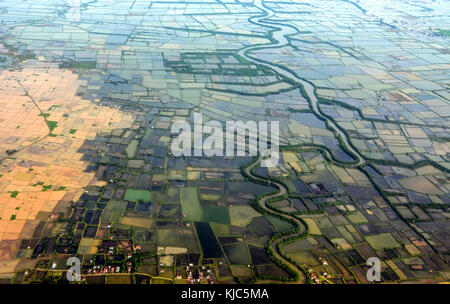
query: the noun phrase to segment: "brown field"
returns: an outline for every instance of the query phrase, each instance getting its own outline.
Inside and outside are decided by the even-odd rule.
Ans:
[[[107,107],[98,106],[91,101],[76,96],[76,90],[81,83],[75,73],[42,63],[43,67],[34,69],[25,67],[22,72],[3,71],[0,75],[2,86],[0,90],[0,158],[2,162],[0,169],[0,259],[3,263],[0,267],[0,274],[5,275],[14,271],[21,261],[14,258],[20,239],[32,237],[36,225],[41,221],[47,221],[58,212],[64,212],[70,201],[75,200],[83,193],[84,187],[95,184],[102,184],[95,177],[95,172],[84,172],[89,164],[81,159],[83,154],[78,151],[86,140],[94,138],[99,131],[108,131],[119,128],[131,127],[135,117],[132,114]],[[50,130],[41,112],[45,113],[48,121],[57,122],[52,124],[52,136],[49,136]],[[7,155],[6,150],[16,149],[18,152]],[[77,130],[74,134],[70,133],[71,128]]]

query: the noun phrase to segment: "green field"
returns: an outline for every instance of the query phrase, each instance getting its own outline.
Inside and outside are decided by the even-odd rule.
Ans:
[[[378,250],[388,248],[396,248],[400,247],[400,245],[390,233],[384,233],[382,234],[366,236],[366,239],[370,246],[376,250]]]
[[[182,213],[186,216],[187,219],[193,221],[197,221],[214,222],[224,224],[230,224],[229,207],[225,206],[202,206],[199,201],[198,195],[197,188],[191,188],[182,188],[180,192]]]
[[[125,149],[128,158],[133,158],[135,156],[137,149],[137,147],[139,143],[140,142],[136,140],[132,140]]]
[[[137,202],[137,201],[150,202],[150,195],[151,195],[150,191],[145,190],[131,189],[127,189],[125,193],[125,195],[124,199],[128,201],[132,201]]]
[[[357,211],[347,215],[348,220],[352,223],[355,224],[360,224],[369,222],[367,220],[361,212]]]
[[[197,188],[191,188],[183,188],[180,190],[181,204],[182,212],[188,220],[195,221],[202,221],[202,207],[200,204],[198,197]]]
[[[215,223],[211,223],[211,227],[213,228],[214,233],[218,236],[225,236],[230,234],[230,230],[229,226],[225,224]]]
[[[229,207],[227,206],[202,206],[202,220],[208,222],[214,222],[224,224],[230,224],[230,220]]]
[[[237,207],[236,205],[231,208],[229,208],[230,219],[233,226],[237,226],[244,227],[251,223],[254,217],[260,216],[260,215],[255,209],[248,205],[238,206]]]
[[[158,229],[157,234],[157,240],[158,246],[178,246],[177,241],[177,237],[176,230],[174,229]]]
[[[310,267],[314,267],[319,265],[318,259],[312,254],[308,251],[302,251],[300,252],[291,252],[287,254],[287,255],[295,260],[299,265],[303,265],[305,264],[309,266]]]
[[[57,122],[55,121],[47,121],[49,129],[50,129],[50,133],[54,132],[53,131],[57,126]]]
[[[282,220],[278,218],[271,216],[266,216],[267,220],[268,219],[278,232],[290,230],[295,228],[296,227],[292,224],[288,222]]]
[[[246,243],[240,243],[236,244],[227,246],[224,246],[224,250],[230,262],[230,264],[235,265],[246,265],[250,264],[250,260],[248,251]]]

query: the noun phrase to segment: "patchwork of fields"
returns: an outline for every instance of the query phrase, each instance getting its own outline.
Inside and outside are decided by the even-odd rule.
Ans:
[[[450,280],[450,188],[449,175],[450,57],[448,32],[450,11],[444,0],[422,1],[381,0],[376,2],[365,0],[266,1],[260,0],[201,1],[197,0],[171,1],[91,1],[74,8],[63,0],[46,1],[0,0],[0,283],[65,283],[68,257],[80,258],[82,281],[91,284],[255,283],[262,282],[285,282],[327,284],[368,283],[366,261],[373,256],[381,260],[381,281],[391,283],[441,283]],[[194,112],[203,114],[203,124],[213,121],[279,121],[280,161],[276,167],[262,167],[258,157],[174,156],[170,148],[174,138],[170,127],[176,122],[193,123]]]

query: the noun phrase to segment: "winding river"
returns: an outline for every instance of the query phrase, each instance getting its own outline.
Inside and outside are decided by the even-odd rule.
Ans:
[[[250,18],[252,22],[261,26],[273,29],[272,34],[273,41],[269,44],[248,46],[242,49],[238,52],[239,55],[256,64],[265,66],[293,81],[303,87],[305,96],[310,102],[311,109],[316,116],[327,122],[328,126],[334,131],[336,136],[341,138],[341,144],[345,146],[356,158],[357,162],[351,165],[362,165],[365,161],[358,151],[353,148],[344,132],[340,130],[336,124],[325,116],[321,114],[317,98],[314,87],[311,83],[299,77],[293,72],[287,68],[282,66],[259,59],[250,55],[251,51],[272,48],[282,47],[289,44],[289,42],[286,37],[296,34],[300,31],[294,27],[289,25],[283,25],[277,22],[272,22],[268,19],[275,16],[275,12],[264,6],[261,0],[255,0],[253,4],[264,12],[260,15]],[[288,191],[284,185],[278,182],[270,181],[274,185],[279,189],[278,193],[263,197],[258,203],[263,208],[269,213],[278,215],[295,221],[301,228],[299,232],[294,234],[281,237],[272,242],[272,251],[276,259],[281,261],[299,274],[298,280],[291,283],[305,283],[307,279],[304,273],[297,266],[293,264],[278,251],[279,244],[288,238],[303,233],[306,228],[302,221],[294,215],[285,214],[268,208],[266,204],[271,198],[288,195]],[[262,159],[261,157],[244,170],[246,174],[258,180],[266,182],[266,180],[253,174],[252,169],[256,168]],[[330,152],[324,150],[324,151],[331,160]]]
[[[255,0],[254,5],[263,11],[263,14],[251,18],[253,22],[263,27],[268,27],[276,29],[272,32],[272,36],[275,41],[264,45],[256,45],[245,47],[238,52],[239,55],[256,64],[265,66],[271,69],[277,73],[289,79],[302,86],[306,95],[305,97],[309,100],[311,108],[314,114],[321,119],[327,122],[328,126],[332,129],[337,137],[342,139],[342,144],[355,156],[358,162],[353,165],[362,165],[365,161],[358,151],[349,143],[349,140],[344,132],[331,120],[321,114],[314,86],[309,82],[297,76],[296,73],[285,67],[259,59],[248,54],[252,51],[263,49],[283,47],[290,43],[286,37],[299,33],[298,29],[293,26],[276,23],[269,21],[270,18],[275,16],[275,12],[262,4],[263,0]]]
[[[289,218],[293,220],[298,224],[300,228],[299,232],[294,234],[281,237],[277,239],[272,242],[272,251],[275,258],[281,261],[290,268],[298,273],[299,275],[297,280],[290,283],[306,283],[306,278],[302,271],[293,264],[279,253],[278,248],[279,244],[289,237],[297,235],[305,232],[306,228],[302,221],[294,215],[290,215],[279,212],[269,209],[266,205],[267,201],[275,197],[281,196],[288,195],[288,191],[284,185],[277,182],[271,181],[271,185],[276,186],[279,190],[276,194],[272,194],[264,197],[258,201],[259,205],[263,208],[270,214],[276,214],[285,218]],[[256,168],[263,156],[260,156],[257,160],[253,162],[250,166],[245,169],[245,173],[260,181],[267,182],[266,180],[254,175],[252,172],[252,169]],[[265,283],[271,283],[270,282],[262,282]]]

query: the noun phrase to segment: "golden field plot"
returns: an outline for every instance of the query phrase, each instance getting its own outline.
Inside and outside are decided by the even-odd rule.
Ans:
[[[42,138],[50,132],[43,116],[40,116],[41,113],[29,97],[25,95],[25,92],[16,79],[11,77],[9,72],[4,72],[0,74],[0,81],[1,85],[0,90],[0,158],[7,156],[6,150],[19,149],[32,143]]]
[[[319,227],[318,226],[315,220],[311,218],[304,217],[303,219],[307,225],[309,229],[309,234],[314,235],[322,235],[322,234]]]
[[[101,240],[90,238],[82,238],[79,245],[78,254],[96,254],[99,246],[101,242]]]
[[[70,201],[75,200],[82,194],[86,186],[103,183],[96,180],[94,172],[85,172],[89,163],[83,159],[83,153],[79,151],[85,141],[96,137],[98,132],[131,127],[134,120],[133,114],[106,107],[102,107],[75,95],[80,82],[77,75],[68,70],[63,70],[53,66],[42,67],[38,69],[25,67],[22,72],[3,71],[0,75],[1,88],[0,93],[0,150],[5,156],[5,151],[13,149],[18,151],[3,158],[0,170],[0,255],[5,263],[10,260],[9,265],[15,265],[14,255],[20,239],[32,237],[35,225],[40,221],[45,221],[58,212],[64,212]],[[0,274],[10,272],[10,267],[0,267]],[[51,122],[50,129],[44,118]],[[2,245],[11,242],[9,246]]]

